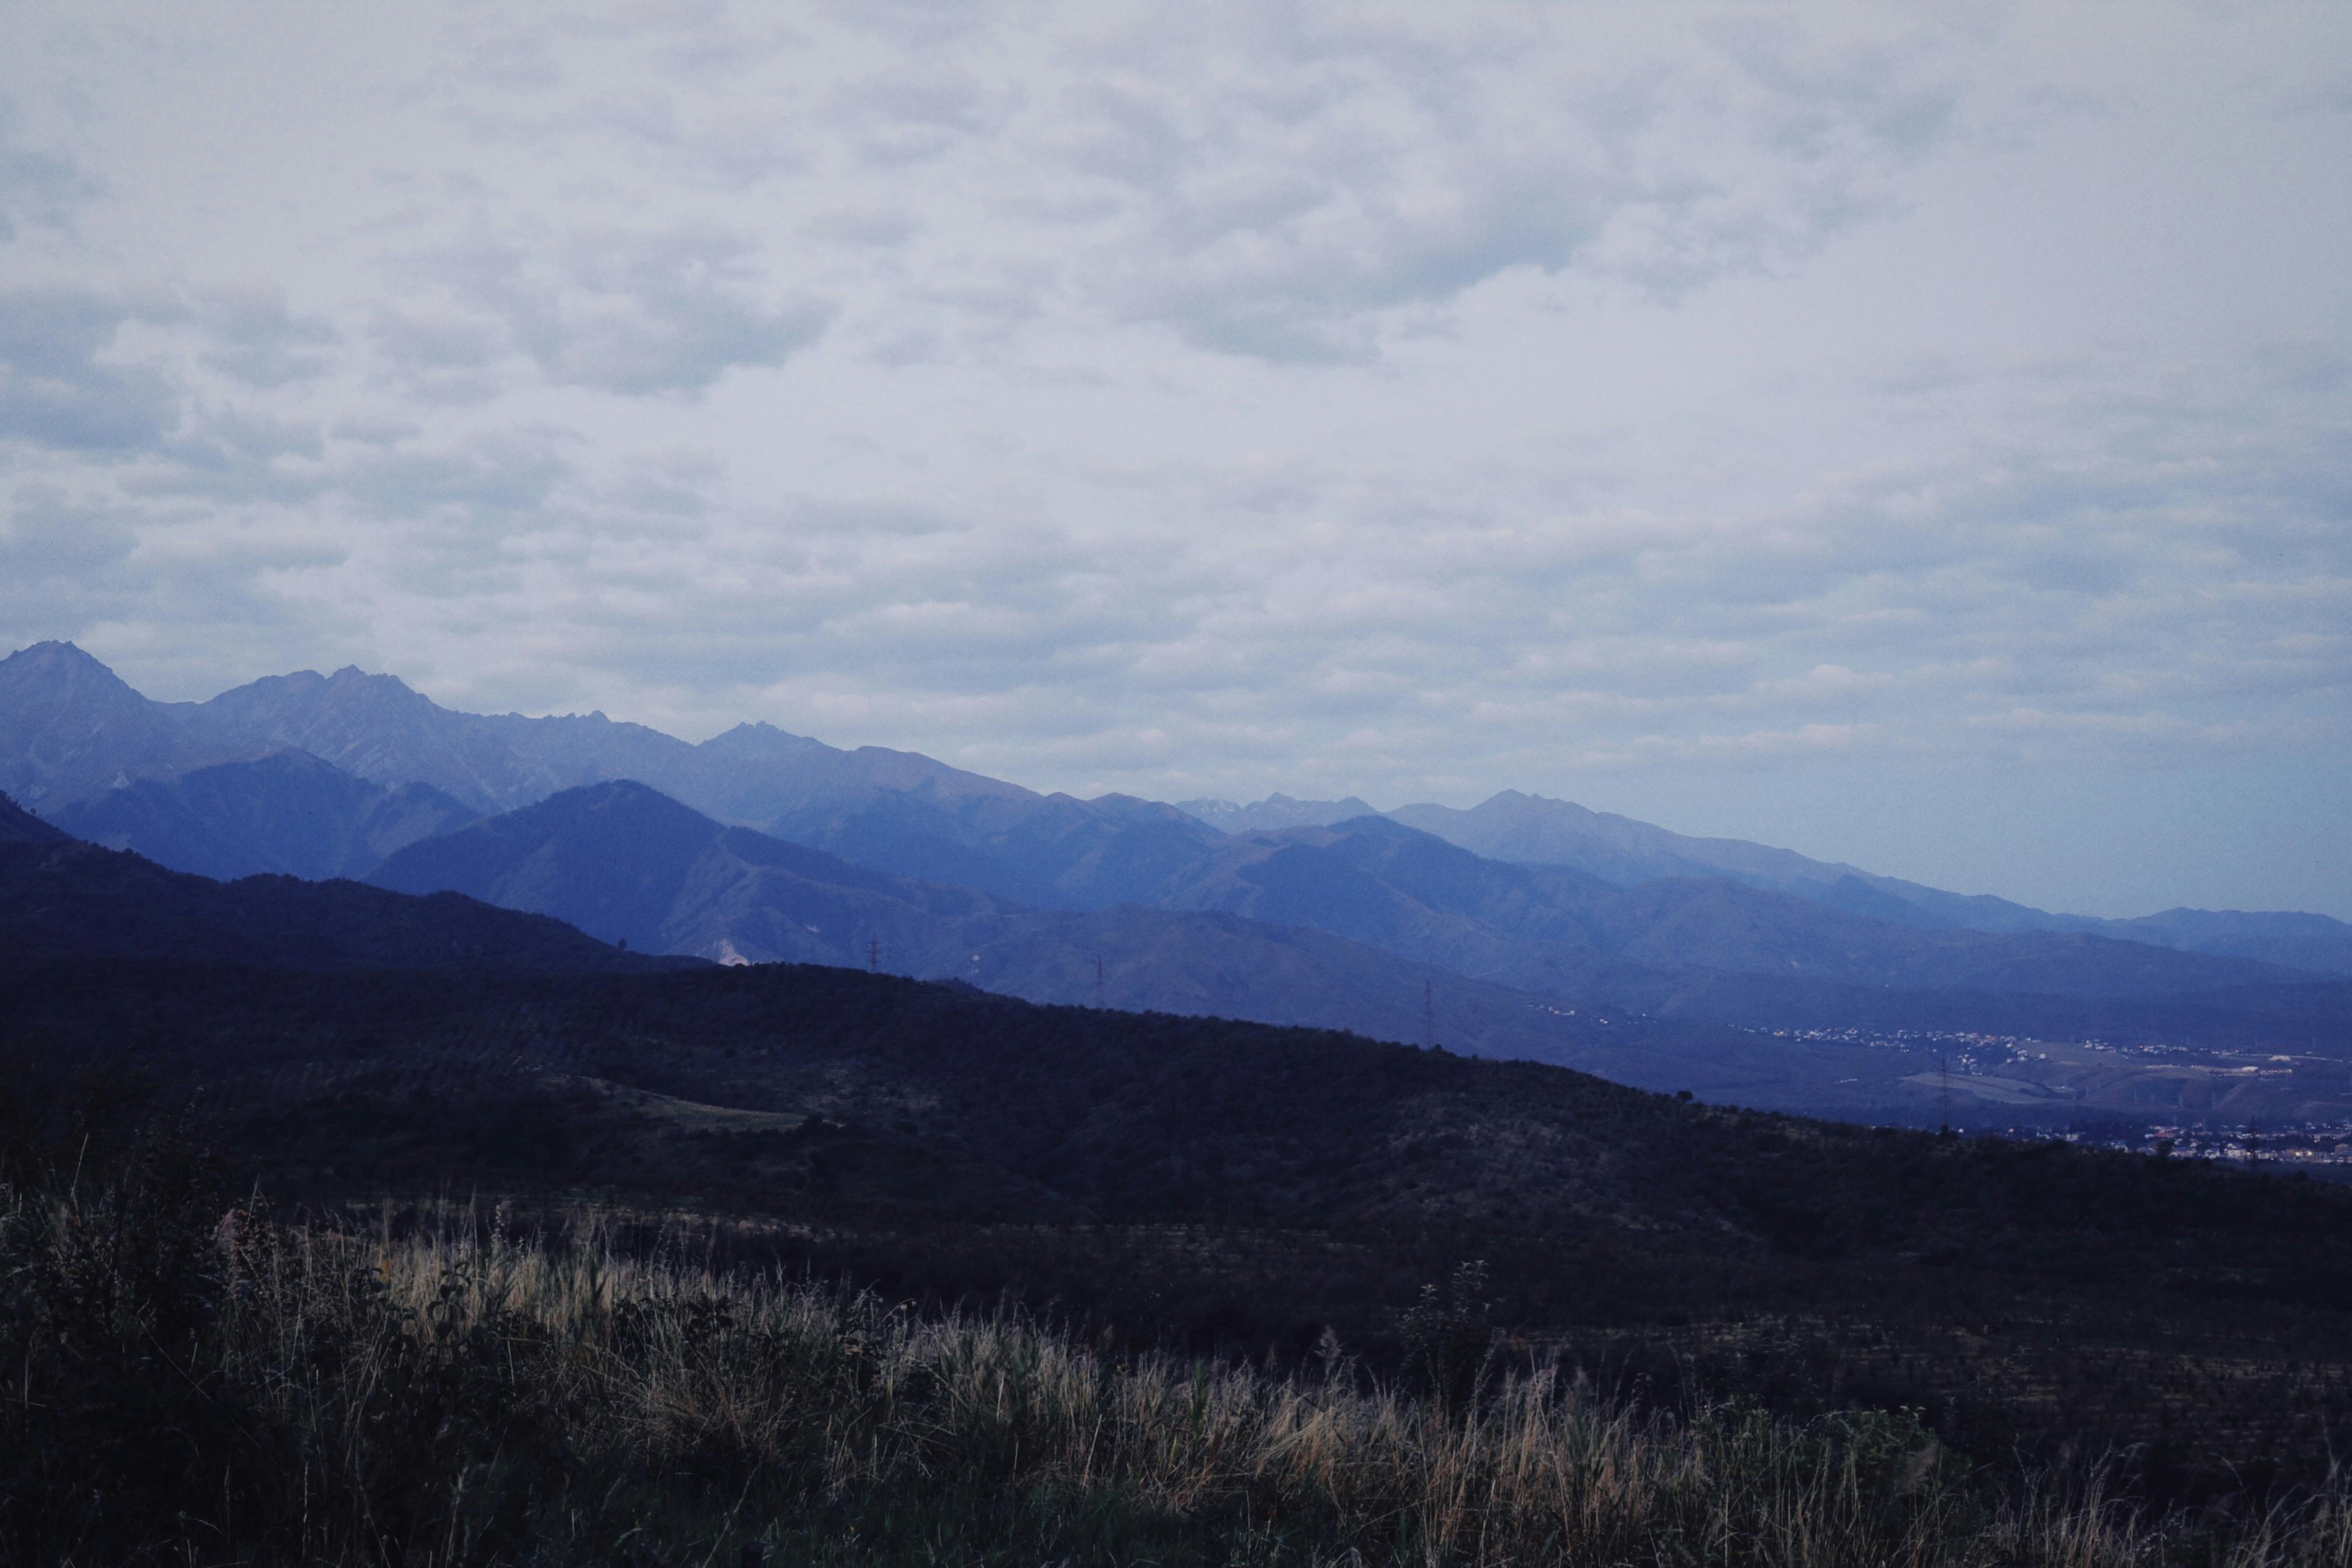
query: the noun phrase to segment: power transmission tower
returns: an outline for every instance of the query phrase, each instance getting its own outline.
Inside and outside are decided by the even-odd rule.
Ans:
[[[1425,1043],[1425,1048],[1434,1051],[1435,1047],[1433,1015],[1433,982],[1424,980]]]
[[[1941,1132],[1948,1137],[1951,1131],[1950,1089],[1948,1055],[1939,1055],[1938,1063]]]
[[[878,938],[869,938],[868,952],[869,972],[878,973],[879,946]]]
[[[1096,971],[1095,1005],[1098,1010],[1107,1008],[1106,993],[1105,963],[1101,953],[1093,954]]]

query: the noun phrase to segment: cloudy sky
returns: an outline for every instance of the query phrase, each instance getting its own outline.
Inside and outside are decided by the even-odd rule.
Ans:
[[[2126,915],[2179,903],[2352,912],[2352,17],[2342,0],[2254,4],[1044,4],[268,5],[13,0],[0,68],[0,643],[72,637],[154,697],[197,699],[264,673],[358,663],[468,710],[604,710],[697,738],[754,717],[835,743],[904,746],[1040,788],[1252,798],[1267,791],[1468,804],[1509,786],[2054,907]]]

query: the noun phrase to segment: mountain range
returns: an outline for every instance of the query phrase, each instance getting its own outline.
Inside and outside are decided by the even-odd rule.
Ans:
[[[1917,1068],[1860,1044],[1758,1047],[1729,1026],[1928,1028],[2248,1041],[2279,1034],[2352,1047],[2352,1035],[2326,1012],[2352,999],[2352,987],[2244,961],[2187,955],[2093,937],[1921,931],[1874,922],[1725,881],[1674,880],[1622,890],[1580,874],[1492,863],[1378,816],[1323,828],[1233,837],[1210,873],[1165,888],[1160,906],[1040,911],[969,889],[884,873],[701,816],[640,784],[622,782],[581,788],[401,850],[372,879],[406,893],[445,891],[559,917],[604,940],[730,963],[798,961],[950,979],[1024,999],[1337,1027],[1383,1038],[1438,1038],[1477,1053],[1578,1066],[1635,1084],[1744,1095],[1750,1103],[1864,1106],[1906,1098],[1888,1082]]]
[[[1432,995],[1443,990],[1448,1037],[1486,1054],[1563,1062],[1612,1027],[1601,1016],[1570,1017],[1548,997],[1488,983],[1320,930],[1270,924],[1227,912],[1120,906],[1096,911],[1040,910],[971,889],[862,868],[826,853],[717,822],[632,781],[583,787],[398,852],[373,876],[376,886],[410,894],[457,892],[484,902],[554,916],[600,939],[647,952],[689,953],[726,963],[803,962],[948,980],[1024,999],[1348,1029],[1377,1038],[1418,1038],[1433,1019]]]
[[[0,781],[47,816],[0,815],[0,836],[60,832],[228,882],[262,871],[306,878],[365,877],[392,890],[447,891],[561,919],[605,942],[727,962],[807,961],[962,981],[1017,996],[1342,1027],[1387,1038],[1442,1037],[1481,1053],[1580,1063],[1654,1086],[1770,1080],[1720,1027],[1978,1030],[2003,1034],[2315,1043],[2345,1028],[2331,973],[2352,973],[2352,927],[2316,916],[2173,911],[2139,921],[2098,921],[1951,894],[1742,841],[1699,838],[1511,791],[1470,811],[1272,798],[1252,805],[1043,795],[904,752],[838,749],[763,725],[743,725],[697,746],[596,714],[541,719],[452,713],[390,678],[348,670],[265,679],[203,703],[152,703],[71,644],[43,644],[0,661]],[[1805,1068],[1814,1094],[1871,1079],[1826,1058]]]
[[[197,847],[236,833],[167,829],[159,817],[188,815],[185,803],[126,801],[98,810],[91,798],[219,763],[253,762],[278,751],[303,751],[390,792],[422,784],[477,814],[514,809],[571,786],[635,778],[716,818],[823,849],[873,868],[970,887],[1038,908],[1090,909],[1158,900],[1166,883],[1203,873],[1229,834],[1329,826],[1376,814],[1363,800],[1150,803],[1127,796],[1045,795],[911,753],[868,746],[846,752],[762,724],[743,724],[697,746],[599,713],[538,718],[472,715],[444,710],[393,678],[352,669],[266,678],[202,703],[151,702],[73,644],[40,643],[0,661],[0,788],[56,821],[71,806],[92,835],[174,863],[236,872],[278,868],[248,834],[242,848]],[[1669,879],[1727,879],[1871,920],[1929,930],[2082,934],[2352,975],[2352,925],[2315,914],[2176,910],[2129,921],[2053,913],[1989,896],[1957,894],[1747,841],[1696,837],[1545,797],[1505,790],[1472,810],[1407,805],[1386,816],[1492,861],[1576,870],[1623,888]],[[356,837],[378,855],[395,847],[406,830],[370,824]],[[360,872],[368,855],[357,850],[335,865],[311,853],[302,874]],[[436,801],[425,808],[454,823],[452,808]]]
[[[2011,933],[2035,931],[2089,934],[2188,952],[2260,959],[2291,967],[2352,975],[2352,924],[2312,913],[2220,911],[2179,908],[2144,917],[2122,920],[2049,912],[1991,896],[1958,894],[1751,842],[1686,836],[1614,814],[1595,812],[1571,803],[1506,789],[1468,811],[1431,805],[1405,805],[1385,815],[1486,858],[1520,865],[1572,867],[1626,887],[1670,878],[1722,878],[1878,921],[1917,927]],[[1369,810],[1360,800],[1302,801],[1276,795],[1268,801],[1285,826],[1328,825],[1350,819]],[[1258,808],[1193,800],[1181,805],[1208,823],[1237,820]]]
[[[260,872],[315,879],[361,877],[411,843],[466,826],[481,816],[429,784],[409,783],[387,789],[299,750],[282,750],[248,761],[212,764],[169,778],[142,778],[100,795],[68,803],[57,815],[55,826],[72,837],[114,848],[134,848],[163,866],[225,880]]]

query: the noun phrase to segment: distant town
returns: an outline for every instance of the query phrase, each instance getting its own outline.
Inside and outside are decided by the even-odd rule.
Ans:
[[[2314,1053],[2229,1051],[2164,1043],[2123,1044],[2096,1038],[2055,1041],[1969,1031],[1749,1028],[1758,1037],[1903,1054],[1907,1058],[1888,1079],[1910,1090],[1910,1104],[1972,1132],[2063,1142],[2172,1157],[2295,1168],[2352,1167],[2352,1063]],[[2037,1110],[2042,1116],[2000,1123],[1986,1114],[1999,1105]],[[2160,1095],[2168,1102],[2137,1116],[2133,1103]]]

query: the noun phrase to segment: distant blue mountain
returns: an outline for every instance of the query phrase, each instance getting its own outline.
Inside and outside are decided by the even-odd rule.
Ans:
[[[1039,794],[914,754],[871,746],[847,752],[763,725],[742,725],[698,746],[599,714],[540,718],[469,715],[442,709],[393,678],[356,670],[266,678],[195,705],[150,702],[72,644],[43,643],[0,660],[0,786],[50,816],[118,788],[178,778],[194,769],[298,749],[386,790],[423,783],[478,813],[506,812],[583,784],[635,778],[727,823],[753,826],[885,870],[966,885],[1041,908],[1088,909],[1139,900],[1223,836],[1171,806],[1114,795],[1092,801]],[[262,870],[249,841],[213,862],[221,869]]]
[[[1403,806],[1387,815],[1480,855],[1520,865],[1571,867],[1626,886],[1668,878],[1722,877],[1879,921],[1918,927],[2001,933],[2048,932],[2095,935],[2187,952],[2249,959],[2313,971],[2352,974],[2352,924],[2315,914],[2175,910],[2138,919],[2116,920],[2054,913],[1986,895],[1957,894],[1746,841],[1689,837],[1612,814],[1597,813],[1570,803],[1507,790],[1467,811],[1432,805]]]
[[[1352,795],[1338,801],[1301,801],[1277,792],[1258,802],[1244,805],[1219,799],[1195,799],[1177,803],[1177,808],[1226,833],[1276,831],[1296,827],[1329,826],[1354,818],[1378,815],[1375,807]]]
[[[416,894],[442,890],[559,918],[608,942],[735,963],[793,961],[887,970],[1047,1002],[1330,1026],[1386,1038],[1416,1039],[1429,1016],[1454,1048],[1589,1067],[1652,1087],[1701,1086],[1799,1107],[1840,1104],[1855,1060],[1721,1031],[1724,1021],[1796,1027],[1965,1028],[2074,1037],[2161,1028],[2240,1041],[2284,1029],[2344,1046],[2346,985],[2317,984],[2263,966],[2081,936],[1925,931],[1885,925],[1721,879],[1659,881],[1627,890],[1579,873],[1493,863],[1378,816],[1320,828],[1227,837],[1216,863],[1163,891],[1171,907],[1042,911],[969,889],[896,876],[708,818],[640,784],[618,782],[577,789],[401,851],[375,874],[378,885]]]
[[[1337,840],[1265,847],[1265,832],[1332,833],[1371,816],[1364,802],[1190,803],[1187,810],[1119,795],[1042,795],[914,754],[869,746],[847,752],[763,725],[744,725],[697,745],[597,714],[540,718],[469,715],[444,710],[392,678],[352,670],[268,678],[196,704],[151,703],[73,645],[50,642],[0,659],[0,784],[58,822],[226,874],[276,868],[329,875],[381,848],[447,804],[420,796],[357,829],[329,829],[319,816],[257,807],[240,819],[230,791],[187,781],[198,771],[299,750],[388,794],[424,784],[466,811],[502,813],[596,782],[632,778],[727,826],[747,826],[877,871],[964,888],[1031,909],[1087,911],[1129,905],[1235,911],[1363,938],[1394,931],[1393,951],[1529,984],[1540,977],[1476,910],[1480,900],[1532,898],[1487,884],[1463,907],[1408,909],[1364,888],[1364,864],[1341,865]],[[2044,942],[2009,948],[1926,940],[1930,932],[2102,939],[2231,961],[2352,974],[2352,926],[2319,916],[2177,910],[2128,922],[2053,914],[1992,898],[1958,895],[1745,841],[1698,838],[1536,795],[1506,791],[1469,812],[1428,805],[1400,808],[1388,817],[1487,864],[1571,873],[1623,889],[1672,882],[1639,930],[1594,928],[1590,951],[1715,971],[1827,977],[1866,984],[1936,984],[1935,964],[1958,964],[1943,979],[2007,988],[2036,974],[2057,989],[2200,987],[2228,974],[2263,984],[2276,972],[2186,964],[2168,983],[2135,954]],[[242,777],[259,799],[294,784],[264,772]],[[336,822],[349,821],[349,802],[316,807]],[[2064,951],[2075,955],[2045,973],[2039,957]],[[1550,904],[1515,904],[1530,921]],[[1388,846],[1391,869],[1413,856]]]
[[[246,762],[214,764],[166,779],[143,779],[68,805],[59,813],[58,826],[74,837],[114,848],[131,849],[164,867],[226,880],[257,873],[276,873],[312,879],[362,877],[405,846],[463,826],[481,816],[428,784],[408,783],[389,790],[302,752],[289,750]]]
[[[1417,1038],[1432,991],[1444,994],[1447,1039],[1492,1055],[1560,1060],[1596,1028],[1531,995],[1320,931],[1277,926],[1231,913],[1120,907],[1093,911],[1040,910],[967,889],[901,877],[713,820],[634,781],[581,787],[401,851],[371,879],[380,887],[415,894],[446,891],[557,918],[636,951],[688,953],[726,963],[806,962],[956,981],[1028,1000],[1335,1026],[1385,1038]]]

